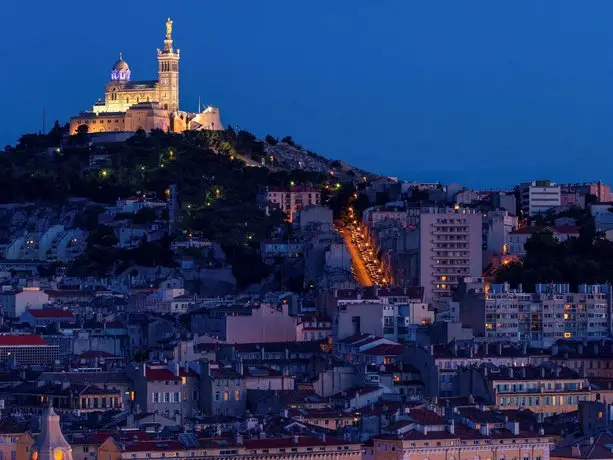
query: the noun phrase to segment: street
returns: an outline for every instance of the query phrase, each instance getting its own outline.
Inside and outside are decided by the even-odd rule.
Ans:
[[[372,286],[373,283],[359,251],[356,245],[352,241],[351,231],[343,226],[338,226],[345,240],[346,245],[351,255],[353,268],[356,279],[362,286]]]

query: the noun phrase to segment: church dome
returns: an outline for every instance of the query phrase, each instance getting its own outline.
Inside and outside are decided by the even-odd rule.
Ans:
[[[125,61],[121,58],[114,64],[113,69],[114,70],[121,71],[125,71],[129,70],[129,67],[126,61]]]
[[[131,72],[127,63],[123,58],[122,54],[120,52],[119,60],[115,62],[111,74],[111,80],[116,81],[121,81],[125,82],[130,80]]]

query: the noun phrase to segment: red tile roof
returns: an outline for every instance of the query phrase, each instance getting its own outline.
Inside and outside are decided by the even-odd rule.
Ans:
[[[244,440],[244,448],[251,449],[282,448],[289,448],[299,446],[314,446],[337,445],[344,445],[359,444],[355,442],[327,437],[325,441],[319,438],[304,436],[297,436],[297,441],[296,443],[292,437],[282,438],[256,439],[248,439]]]
[[[186,372],[185,368],[180,368],[179,372],[179,376],[175,376],[168,368],[153,368],[147,367],[146,372],[146,377],[147,381],[177,381],[181,380],[181,377],[194,376],[198,375],[194,372],[190,370]]]
[[[49,345],[41,336],[29,335],[0,335],[0,346],[24,346],[45,345]]]
[[[75,318],[71,311],[61,309],[49,308],[44,309],[30,309],[26,311],[35,318]]]
[[[404,346],[399,344],[383,344],[362,351],[359,353],[369,355],[397,355],[401,354],[404,350]]]
[[[175,451],[181,451],[186,449],[180,442],[172,440],[163,440],[155,441],[144,441],[130,442],[126,443],[123,447],[126,452],[147,452],[166,451],[170,450]]]

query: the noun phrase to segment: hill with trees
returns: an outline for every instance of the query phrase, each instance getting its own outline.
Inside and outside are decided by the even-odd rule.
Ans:
[[[260,242],[274,234],[283,234],[289,231],[280,211],[266,212],[256,201],[259,189],[268,186],[295,186],[309,184],[321,188],[324,203],[345,186],[344,181],[356,176],[347,173],[350,169],[340,168],[335,177],[333,162],[317,155],[317,163],[326,167],[295,169],[285,158],[276,160],[273,154],[270,167],[260,165],[265,154],[269,159],[273,148],[283,143],[296,159],[304,154],[314,156],[294,144],[291,139],[261,141],[247,131],[196,131],[179,134],[154,131],[148,134],[141,130],[123,143],[92,144],[85,130],[68,138],[65,127],[56,124],[49,133],[23,135],[15,147],[7,146],[0,156],[0,203],[29,202],[60,203],[70,198],[83,198],[102,205],[114,204],[118,198],[149,193],[161,198],[168,196],[169,185],[177,185],[180,202],[179,227],[183,233],[197,233],[220,244],[240,283],[245,284],[259,280],[268,273],[259,256]],[[113,249],[108,230],[93,225],[86,256],[74,264],[80,274],[101,274],[118,271],[131,263],[151,265],[169,263],[167,254],[169,239],[132,251]],[[103,166],[91,166],[94,157],[107,159]],[[79,217],[84,221],[95,222],[96,214]]]
[[[537,224],[551,224],[554,217],[571,217],[576,219],[580,229],[580,234],[578,238],[574,238],[561,242],[556,239],[551,232],[546,230],[535,233],[528,240],[525,245],[526,254],[523,260],[501,266],[496,275],[496,282],[507,282],[514,286],[521,284],[525,290],[533,290],[536,283],[568,283],[574,288],[583,283],[594,284],[613,284],[613,242],[605,238],[604,234],[596,231],[593,219],[588,212],[578,209],[574,209],[566,213],[555,216],[539,216]]]

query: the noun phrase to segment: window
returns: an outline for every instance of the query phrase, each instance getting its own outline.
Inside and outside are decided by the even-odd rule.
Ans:
[[[238,401],[240,400],[240,392],[239,390],[235,390],[235,400]]]
[[[229,393],[226,389],[224,392],[223,399],[224,401],[228,401],[229,399]]]

